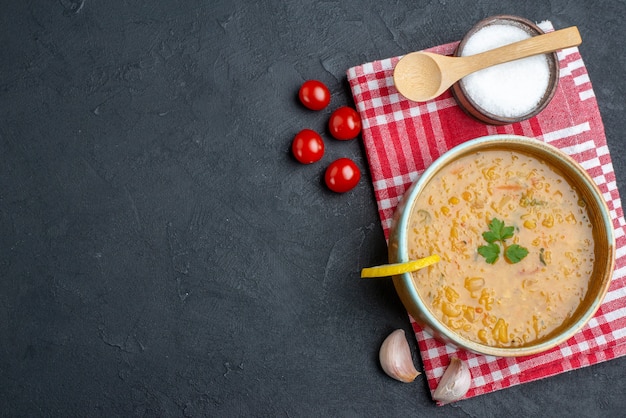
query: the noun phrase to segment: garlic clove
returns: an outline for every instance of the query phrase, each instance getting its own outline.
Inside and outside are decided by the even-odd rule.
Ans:
[[[405,332],[401,329],[397,329],[390,334],[384,341],[381,346],[379,352],[379,359],[382,367],[386,374],[393,378],[402,382],[409,383],[413,381],[420,374],[415,368],[413,362],[409,345],[405,336]]]
[[[453,357],[448,367],[445,371],[436,389],[433,394],[433,400],[445,403],[449,403],[461,399],[468,391],[471,385],[472,378],[469,368],[465,362],[455,357]]]

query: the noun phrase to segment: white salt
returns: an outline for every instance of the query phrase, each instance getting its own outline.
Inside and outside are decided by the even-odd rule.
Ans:
[[[531,112],[543,97],[549,84],[550,74],[548,61],[545,55],[538,55],[487,68],[466,76],[462,81],[467,94],[478,106],[492,114],[505,117],[518,117],[523,116]],[[483,28],[478,31],[468,39],[462,52],[462,56],[473,55],[524,39],[531,38],[529,34],[519,27],[508,25],[491,25]]]

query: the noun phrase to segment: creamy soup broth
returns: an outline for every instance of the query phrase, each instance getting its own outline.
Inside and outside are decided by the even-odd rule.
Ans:
[[[577,192],[558,171],[531,156],[505,150],[490,150],[460,158],[440,171],[427,185],[412,208],[409,231],[409,254],[412,259],[432,254],[440,254],[441,262],[412,274],[419,294],[432,313],[450,328],[468,339],[491,346],[504,347],[526,345],[546,337],[573,314],[586,292],[594,261],[592,227],[583,201]],[[528,250],[528,255],[514,265],[502,256],[490,265],[476,250],[487,243],[482,235],[493,218],[501,220],[508,226],[514,226],[514,236],[505,241],[506,245],[517,244]]]

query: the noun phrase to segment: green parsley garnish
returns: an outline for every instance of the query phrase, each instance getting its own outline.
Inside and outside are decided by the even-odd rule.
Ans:
[[[511,263],[517,263],[528,255],[528,250],[518,244],[506,245],[505,240],[513,237],[515,231],[513,226],[505,226],[505,222],[494,217],[489,224],[489,231],[483,232],[482,236],[488,244],[478,247],[478,253],[485,258],[486,262],[490,264],[494,264],[498,260],[502,246],[504,249],[504,257]]]
[[[507,260],[514,264],[520,261],[528,255],[528,250],[525,248],[517,244],[509,245],[505,250],[505,256]]]

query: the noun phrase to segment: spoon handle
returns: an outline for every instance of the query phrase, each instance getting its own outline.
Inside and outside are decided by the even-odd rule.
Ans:
[[[463,57],[464,65],[467,72],[464,76],[487,67],[528,57],[536,55],[548,53],[565,48],[581,45],[582,41],[579,31],[576,25],[568,28],[563,29],[536,36],[520,41],[474,55]]]

